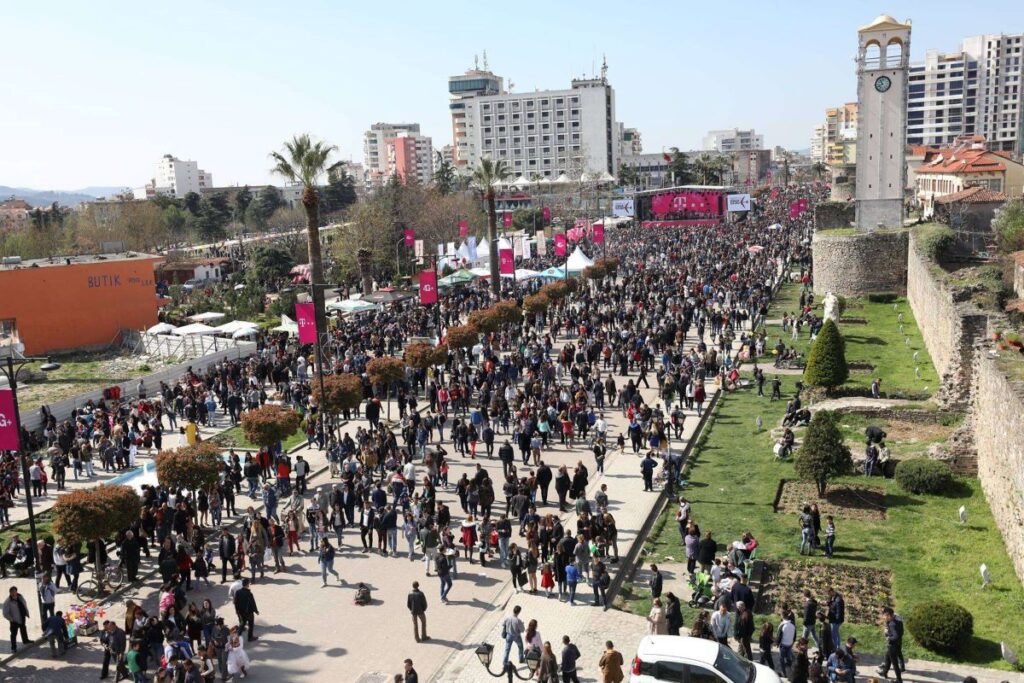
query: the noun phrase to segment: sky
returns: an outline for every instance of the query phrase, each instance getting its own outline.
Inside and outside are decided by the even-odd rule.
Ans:
[[[490,69],[514,83],[517,92],[568,87],[571,78],[596,72],[606,55],[619,121],[640,130],[645,151],[656,152],[671,146],[696,150],[708,129],[755,127],[768,145],[804,149],[825,108],[855,99],[856,29],[882,12],[913,21],[911,57],[920,61],[928,49],[955,51],[963,37],[985,33],[1024,32],[1024,4],[1018,0],[897,1],[883,7],[865,3],[745,2],[722,3],[639,0],[630,3],[574,0],[502,3],[453,1],[329,2],[89,2],[52,0],[4,4],[0,9],[0,63],[5,71],[0,97],[0,185],[68,190],[91,186],[141,186],[153,176],[155,164],[164,153],[198,161],[219,186],[271,183],[269,154],[296,133],[308,132],[339,147],[337,158],[362,162],[362,135],[372,122],[419,122],[437,149],[451,141],[446,78],[472,68],[474,56],[486,50]]]

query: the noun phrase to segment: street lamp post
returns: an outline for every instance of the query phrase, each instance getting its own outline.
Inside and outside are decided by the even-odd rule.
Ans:
[[[38,539],[33,506],[29,465],[30,457],[26,454],[25,444],[22,434],[17,394],[17,372],[28,363],[42,361],[41,370],[47,372],[61,368],[58,363],[51,363],[48,358],[28,357],[16,359],[12,355],[7,358],[7,364],[0,367],[8,382],[13,408],[13,426],[17,434],[18,456],[21,461],[23,479],[30,532],[31,542],[29,554],[32,564],[32,574],[35,579],[41,568],[37,547]],[[36,590],[39,615],[43,615],[42,597]]]
[[[532,649],[527,652],[524,658],[527,665],[528,675],[521,675],[511,661],[506,662],[503,670],[499,673],[495,673],[490,669],[490,665],[493,655],[494,646],[488,643],[482,643],[476,648],[475,653],[481,663],[490,676],[496,678],[507,677],[508,683],[513,683],[514,677],[523,680],[531,680],[538,667],[540,659],[540,655],[536,650]]]

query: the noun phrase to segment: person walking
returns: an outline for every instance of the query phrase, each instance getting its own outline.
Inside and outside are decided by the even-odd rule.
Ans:
[[[648,624],[648,635],[663,635],[667,634],[667,621],[664,609],[661,602],[660,597],[653,600],[651,609],[647,618]]]
[[[318,560],[322,581],[322,587],[327,587],[327,574],[330,573],[337,579],[339,584],[345,583],[333,566],[336,553],[335,549],[331,544],[328,538],[323,535],[320,539],[320,546],[318,552]]]
[[[828,590],[828,610],[827,614],[831,632],[832,640],[833,650],[839,649],[841,642],[841,627],[845,620],[845,603],[843,598],[832,586]]]
[[[100,635],[100,641],[104,648],[104,656],[99,679],[106,679],[109,675],[110,664],[114,663],[115,681],[121,678],[120,674],[127,643],[126,633],[113,621],[108,621],[103,622],[103,631]]]
[[[561,670],[563,683],[579,683],[577,672],[577,661],[582,656],[576,645],[572,643],[569,636],[565,635],[562,639],[563,646],[561,654]]]
[[[780,672],[785,675],[792,664],[793,660],[793,648],[796,638],[796,628],[790,611],[784,610],[782,616],[782,620],[779,626],[777,639],[780,658]]]
[[[414,635],[416,642],[426,641],[430,639],[427,633],[426,613],[428,605],[427,600],[424,594],[420,589],[419,582],[415,580],[412,584],[412,589],[407,597],[407,607],[412,617],[414,629]]]
[[[710,623],[712,633],[715,639],[723,645],[728,646],[728,639],[733,630],[732,627],[732,619],[726,602],[722,601],[719,606],[719,609],[712,615]]]
[[[803,627],[801,637],[810,640],[814,640],[816,647],[820,647],[815,632],[816,619],[819,605],[809,589],[805,589],[803,593],[805,598],[803,612]]]
[[[11,652],[17,652],[17,637],[20,632],[23,645],[28,645],[30,641],[27,633],[27,622],[30,616],[26,601],[19,593],[16,587],[10,587],[9,596],[3,604],[2,613],[4,618],[9,622],[10,632]]]
[[[259,611],[253,594],[250,588],[250,579],[242,579],[242,587],[234,593],[233,602],[239,620],[238,631],[240,634],[243,630],[247,630],[247,640],[251,642],[259,639],[254,634],[254,622],[255,616]]]
[[[663,577],[656,564],[651,563],[650,567],[651,575],[648,582],[652,599],[656,599],[661,597],[663,586]]]
[[[598,666],[601,672],[601,683],[621,683],[624,679],[623,667],[624,663],[624,659],[621,653],[614,649],[613,642],[609,640],[605,644],[606,649],[599,660]]]
[[[538,683],[558,683],[559,677],[559,665],[555,656],[550,642],[545,641],[542,650],[537,671],[537,679]]]
[[[878,673],[884,678],[888,678],[889,669],[893,668],[897,683],[902,683],[902,649],[903,627],[902,621],[896,619],[894,611],[890,606],[883,608],[884,631],[887,647],[883,664],[878,669]]]
[[[753,656],[751,642],[755,631],[755,627],[753,615],[743,600],[736,603],[737,614],[734,629],[734,635],[739,647],[740,654],[748,660],[752,660]]]
[[[524,661],[524,646],[522,636],[525,630],[525,626],[519,616],[521,612],[521,607],[517,605],[513,607],[512,614],[504,619],[502,623],[501,630],[502,638],[505,643],[502,664],[502,670],[507,669],[509,657],[513,643],[517,646],[520,664]]]
[[[48,573],[43,574],[38,584],[38,589],[42,610],[42,614],[41,618],[45,621],[48,617],[54,615],[57,589]]]
[[[435,570],[439,578],[440,586],[440,599],[443,604],[448,604],[448,595],[453,585],[453,581],[451,575],[451,562],[445,551],[440,551],[437,556],[435,563]]]

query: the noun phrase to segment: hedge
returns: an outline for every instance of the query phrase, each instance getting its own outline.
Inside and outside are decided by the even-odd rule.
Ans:
[[[367,372],[372,382],[389,385],[404,379],[405,375],[405,364],[401,359],[391,356],[382,356],[371,359],[367,365]]]
[[[464,325],[462,326],[453,326],[448,328],[446,336],[448,346],[455,348],[470,348],[479,342],[479,331],[472,325]]]
[[[907,617],[906,626],[917,642],[923,647],[932,651],[947,654],[955,654],[970,642],[973,631],[973,615],[960,605],[946,601],[935,601],[917,605],[912,608]]]
[[[953,481],[952,471],[947,463],[940,461],[923,458],[915,458],[899,462],[896,466],[894,476],[898,485],[904,490],[915,494],[930,493],[938,493],[947,489]]]
[[[867,294],[868,301],[874,303],[895,303],[900,296],[895,292],[873,292]]]

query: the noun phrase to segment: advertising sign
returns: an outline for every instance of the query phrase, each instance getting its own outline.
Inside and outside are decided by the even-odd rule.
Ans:
[[[437,284],[437,274],[436,270],[431,269],[422,271],[421,270],[419,283],[420,287],[419,292],[420,305],[428,305],[436,303],[438,295]]]
[[[317,339],[316,329],[315,310],[313,303],[296,303],[296,319],[298,327],[298,334],[299,344],[305,344],[316,343]]]
[[[605,229],[602,223],[595,223],[593,226],[593,240],[595,244],[603,244],[605,240]]]
[[[727,196],[727,210],[731,212],[749,211],[751,207],[750,194],[731,194]]]
[[[460,219],[458,224],[459,230],[459,234],[460,238],[466,238],[468,235],[468,220],[464,219]]]
[[[405,247],[409,248],[414,246],[415,240],[415,234],[413,229],[408,228],[404,230],[404,243]]]
[[[558,234],[554,236],[554,255],[562,257],[566,256],[566,234]]]
[[[634,199],[617,199],[612,201],[612,215],[615,217],[634,217]]]
[[[514,254],[512,249],[499,249],[500,273],[510,275],[514,274],[515,269],[514,262]]]
[[[0,391],[0,450],[4,450],[15,451],[20,449],[19,435],[16,426],[16,419],[13,396],[11,390]]]

